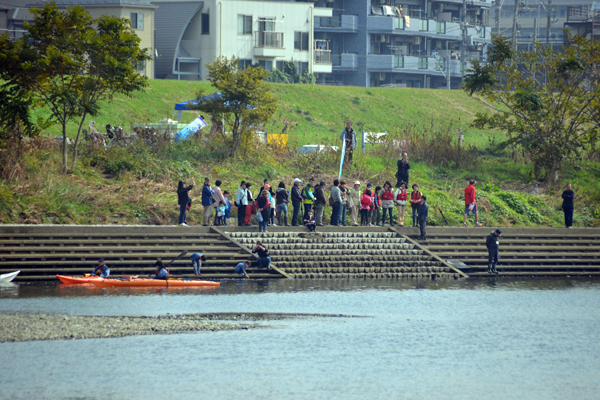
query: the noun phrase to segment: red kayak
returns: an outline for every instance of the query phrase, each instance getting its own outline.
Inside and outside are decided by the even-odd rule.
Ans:
[[[132,277],[119,279],[95,277],[76,277],[57,275],[57,278],[62,282],[66,284],[92,284],[98,287],[188,287],[211,286],[220,286],[219,282],[195,280],[167,279],[169,280],[142,278]]]

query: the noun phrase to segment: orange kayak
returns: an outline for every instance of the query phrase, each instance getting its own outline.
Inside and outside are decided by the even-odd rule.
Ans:
[[[143,278],[125,278],[121,279],[92,277],[74,277],[57,275],[57,278],[62,282],[66,284],[93,284],[98,287],[188,287],[211,286],[220,286],[219,282],[195,280],[191,280],[171,279],[167,280]]]

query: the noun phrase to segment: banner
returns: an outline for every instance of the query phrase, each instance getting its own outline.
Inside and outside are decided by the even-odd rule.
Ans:
[[[344,134],[343,146],[342,147],[341,157],[339,173],[338,179],[341,179],[342,173],[343,164],[345,156],[346,146],[346,134]]]
[[[189,135],[196,133],[198,130],[202,129],[207,126],[207,125],[204,120],[200,117],[198,117],[175,135],[175,141],[186,139]]]

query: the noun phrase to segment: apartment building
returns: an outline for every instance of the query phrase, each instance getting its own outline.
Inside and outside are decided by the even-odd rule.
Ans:
[[[201,80],[207,79],[207,70],[206,65],[217,57],[240,58],[240,67],[259,65],[267,70],[281,69],[284,61],[294,62],[300,72],[308,71],[318,75],[330,73],[332,69],[328,44],[325,40],[316,40],[314,33],[314,21],[319,18],[332,16],[332,8],[318,7],[310,1],[226,0],[208,0],[204,1],[160,1],[151,3],[159,7],[156,12],[156,47],[158,55],[156,62],[156,77],[160,79]]]
[[[491,10],[493,17],[492,25],[494,34],[500,34],[507,37],[516,42],[516,47],[520,50],[531,50],[534,41],[556,45],[561,45],[565,42],[563,30],[568,22],[575,22],[579,19],[583,20],[587,18],[587,10],[591,10],[593,3],[600,4],[591,0],[495,0]],[[582,17],[585,10],[586,18]]]
[[[484,55],[491,40],[489,18],[490,1],[464,0],[317,0],[315,6],[332,8],[332,17],[315,17],[315,37],[328,43],[331,51],[332,73],[318,78],[319,83],[373,87],[378,86],[436,88],[455,88],[461,86],[463,70],[469,69],[471,60],[479,60],[485,62]]]

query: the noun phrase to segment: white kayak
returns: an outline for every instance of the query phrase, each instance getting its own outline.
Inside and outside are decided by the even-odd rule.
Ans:
[[[11,282],[20,272],[21,271],[18,271],[10,273],[0,275],[0,283],[4,283]]]

